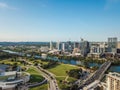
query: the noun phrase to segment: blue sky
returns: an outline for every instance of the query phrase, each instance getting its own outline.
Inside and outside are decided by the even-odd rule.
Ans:
[[[0,0],[0,41],[65,41],[69,40],[76,41],[80,41],[80,37],[84,38],[85,40],[92,41],[107,41],[108,36],[109,37],[116,37],[120,38],[120,0]]]

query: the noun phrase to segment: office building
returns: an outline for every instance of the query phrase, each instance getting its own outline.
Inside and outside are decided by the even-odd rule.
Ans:
[[[53,50],[53,42],[51,40],[50,45],[50,50]]]
[[[57,50],[62,50],[62,43],[61,42],[57,42],[56,45]]]
[[[97,44],[92,44],[90,48],[90,53],[95,54],[93,53],[97,53],[100,54],[105,52],[106,44],[104,43],[95,43]]]
[[[80,43],[78,42],[74,42],[74,48],[76,48],[80,49]]]
[[[67,53],[68,52],[72,52],[73,48],[73,45],[71,41],[67,41],[65,46],[66,48]]]
[[[112,38],[108,38],[108,52],[116,53],[117,45],[117,38],[115,37],[110,37]]]
[[[57,50],[60,50],[59,45],[60,47],[60,42],[57,42],[56,45]]]
[[[62,43],[62,51],[65,51],[65,43]]]
[[[80,46],[80,51],[82,56],[87,56],[88,52],[89,54],[90,49],[89,42],[87,41],[81,41]]]
[[[117,45],[117,49],[120,49],[120,42],[118,42]]]

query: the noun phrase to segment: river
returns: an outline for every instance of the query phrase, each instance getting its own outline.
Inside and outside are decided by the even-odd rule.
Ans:
[[[56,58],[52,57],[47,57],[48,60],[58,61],[66,64],[79,65],[83,65],[83,62],[75,60],[60,60]],[[120,72],[120,65],[113,65],[115,66],[111,66],[109,69],[109,71],[116,72]],[[8,50],[4,50],[2,51],[7,52],[11,54],[16,54],[22,56],[25,54],[23,53],[21,53]],[[102,64],[93,63],[88,62],[88,65],[89,67],[98,66],[98,67]],[[36,55],[33,57],[37,58],[41,58],[41,56]],[[28,54],[26,55],[29,57],[32,55]]]

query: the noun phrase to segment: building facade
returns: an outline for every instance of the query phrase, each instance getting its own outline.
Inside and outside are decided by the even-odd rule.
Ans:
[[[90,49],[89,42],[87,41],[81,41],[80,45],[80,49],[81,55],[86,56],[87,56],[88,52],[89,54]]]
[[[110,37],[112,38],[108,38],[108,52],[111,52],[116,53],[117,45],[117,38],[115,37]]]
[[[51,40],[50,45],[50,50],[53,50],[53,42]]]
[[[120,74],[118,73],[114,73],[116,72],[112,73],[109,73],[107,76],[107,90],[120,90]]]

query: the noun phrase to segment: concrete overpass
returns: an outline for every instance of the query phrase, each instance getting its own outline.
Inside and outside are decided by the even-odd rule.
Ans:
[[[95,72],[95,73],[82,83],[83,84],[79,86],[78,89],[79,90],[81,90],[86,86],[90,84],[96,80],[101,80],[104,75],[104,74],[109,67],[110,67],[111,63],[112,62],[105,62],[105,63],[101,65],[99,69],[96,71]]]

